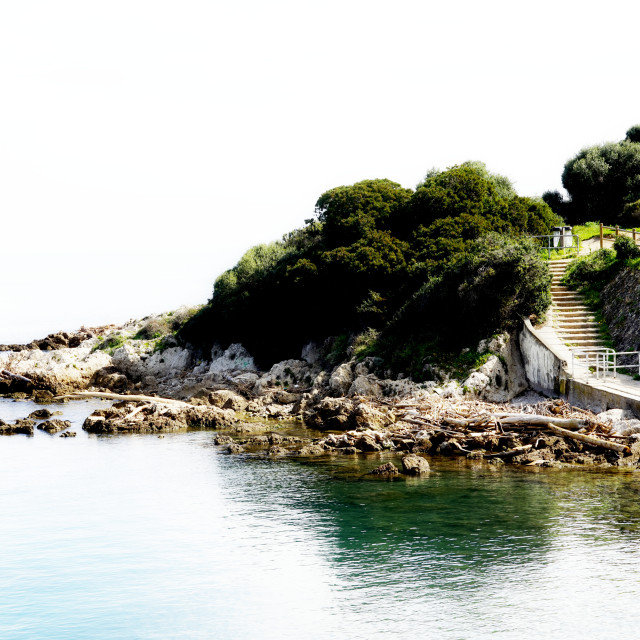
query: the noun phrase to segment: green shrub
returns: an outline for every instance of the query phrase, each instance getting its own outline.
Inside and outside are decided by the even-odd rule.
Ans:
[[[398,370],[412,371],[414,376],[423,368],[424,360],[443,352],[459,352],[462,347],[474,347],[480,339],[498,330],[515,328],[523,316],[544,314],[550,303],[549,285],[551,278],[546,263],[538,256],[536,247],[531,241],[492,234],[481,239],[468,252],[460,255],[439,276],[430,278],[396,315],[381,335],[379,353]]]
[[[524,245],[511,239],[499,248],[497,240],[479,240],[495,232],[512,235],[546,232],[559,218],[541,201],[518,197],[506,177],[491,175],[481,163],[467,163],[441,172],[432,171],[414,193],[388,180],[369,180],[327,191],[316,202],[317,221],[309,220],[304,228],[286,235],[282,241],[251,248],[234,267],[217,278],[210,302],[178,330],[179,340],[200,349],[204,358],[214,342],[225,344],[241,342],[264,369],[282,359],[299,357],[302,346],[311,340],[323,342],[327,336],[363,335],[368,329],[380,335],[362,347],[362,353],[373,353],[384,341],[383,336],[401,310],[415,307],[414,296],[440,300],[429,288],[436,279],[446,277],[442,288],[454,287],[427,323],[430,328],[426,338],[421,323],[408,328],[416,333],[402,336],[420,352],[440,328],[445,333],[470,312],[478,314],[472,326],[491,332],[517,321],[518,314],[545,307],[549,291],[538,287],[543,274],[532,278],[530,268],[540,262],[535,256],[524,270],[533,286],[524,286],[518,269],[522,268]],[[343,357],[346,351],[334,348],[332,358]],[[479,256],[485,251],[485,263]]]
[[[618,266],[616,259],[616,252],[611,249],[601,249],[587,256],[580,257],[569,264],[562,282],[566,285],[574,289],[580,290],[591,289],[599,290],[611,279]]]
[[[633,239],[627,236],[618,236],[614,242],[613,247],[616,253],[617,259],[624,262],[624,261],[637,259],[640,255],[640,247],[637,246]]]

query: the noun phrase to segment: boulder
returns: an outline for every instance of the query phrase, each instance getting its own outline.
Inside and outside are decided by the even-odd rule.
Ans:
[[[320,363],[322,358],[322,350],[321,346],[314,342],[310,342],[303,347],[301,355],[301,359],[310,365],[315,365]]]
[[[34,402],[42,404],[49,404],[54,402],[54,394],[47,390],[37,390],[32,393],[32,398]]]
[[[397,467],[392,463],[386,463],[369,472],[369,475],[374,475],[387,477],[396,476],[400,473]]]
[[[139,433],[172,431],[190,428],[216,428],[229,426],[235,421],[234,412],[209,406],[175,405],[169,405],[162,403],[142,405],[138,403],[127,403],[123,402],[106,409],[97,410],[86,419],[83,425],[83,429],[92,433]]]
[[[490,382],[479,394],[481,399],[491,402],[505,402],[510,400],[527,389],[529,385],[526,376],[524,365],[518,343],[515,334],[502,333],[489,340],[481,341],[477,349],[481,353],[489,352],[494,354],[477,370],[489,378]]]
[[[34,431],[34,421],[26,419],[17,421],[13,424],[8,424],[1,420],[0,421],[0,435],[11,435],[20,434],[33,435]]]
[[[245,448],[241,445],[236,443],[230,443],[226,449],[226,452],[230,454],[237,454],[245,452]]]
[[[322,446],[313,444],[303,446],[298,453],[299,456],[316,456],[325,454],[326,450]]]
[[[364,452],[378,452],[382,450],[382,446],[376,442],[376,439],[370,435],[364,433],[355,443],[356,448]]]
[[[275,395],[274,398],[277,403],[285,405],[292,404],[296,403],[299,397],[299,394],[295,394],[284,390],[278,390]]]
[[[305,412],[304,419],[307,425],[319,429],[342,430],[348,429],[351,423],[351,415],[353,411],[353,402],[345,398],[325,398],[309,411]]]
[[[211,405],[224,409],[230,409],[234,411],[244,411],[249,403],[245,398],[234,392],[229,390],[218,390],[209,393],[208,400]]]
[[[351,397],[356,396],[377,397],[381,397],[383,393],[382,387],[379,380],[372,374],[360,375],[354,379],[348,390],[347,395]]]
[[[29,414],[28,418],[37,420],[40,419],[47,419],[52,417],[53,413],[44,407],[43,409],[36,410]]]
[[[335,368],[331,374],[328,384],[330,389],[335,396],[346,396],[348,393],[350,388],[353,383],[353,374],[352,372],[351,363],[344,363]]]
[[[430,469],[428,461],[424,458],[415,454],[408,454],[403,457],[402,460],[403,473],[410,475],[424,475],[429,473]]]
[[[361,376],[376,375],[380,372],[385,361],[381,358],[369,356],[365,358],[354,366],[353,369],[355,376]]]
[[[354,447],[352,446],[348,446],[350,447],[346,447],[339,449],[339,453],[346,455],[355,455],[360,452]]]
[[[396,420],[395,415],[391,412],[387,412],[376,408],[369,405],[364,402],[360,402],[355,408],[352,414],[352,421],[356,428],[379,430],[395,422]]]
[[[286,455],[290,452],[287,449],[281,446],[277,445],[272,445],[268,450],[267,455],[270,456],[281,456]]]
[[[234,372],[238,373],[251,372],[256,372],[257,370],[253,357],[249,353],[241,344],[236,343],[230,345],[225,351],[217,344],[212,348],[211,357],[212,362],[209,368],[209,373],[225,373]]]
[[[57,433],[71,427],[71,422],[55,419],[45,421],[37,425],[37,428],[50,434]]]
[[[114,366],[102,368],[95,372],[90,382],[91,386],[103,388],[119,393],[126,391],[129,387],[129,379]]]

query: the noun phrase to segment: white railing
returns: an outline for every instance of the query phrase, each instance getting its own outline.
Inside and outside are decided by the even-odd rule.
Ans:
[[[572,348],[572,377],[575,377],[576,371],[576,362],[582,368],[587,376],[593,376],[599,379],[610,377],[617,377],[619,368],[640,375],[640,351],[632,351],[618,352],[613,349],[605,347],[592,347],[590,348]],[[623,363],[618,359],[622,356]]]
[[[551,259],[551,253],[554,251],[575,252],[577,256],[580,253],[581,245],[580,237],[574,234],[561,235],[555,234],[557,235],[551,235],[529,236],[528,237],[539,240],[542,246],[542,249],[548,251],[548,258]]]

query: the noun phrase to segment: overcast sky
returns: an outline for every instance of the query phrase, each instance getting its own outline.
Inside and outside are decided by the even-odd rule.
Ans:
[[[388,178],[412,189],[431,167],[444,168],[468,160],[483,160],[490,170],[510,177],[521,195],[540,195],[547,189],[560,189],[563,163],[585,146],[623,138],[628,127],[640,122],[637,39],[634,32],[640,9],[635,3],[544,0],[532,4],[509,1],[352,1],[292,2],[93,0],[0,1],[0,214],[1,218],[0,343],[27,341],[54,331],[115,322],[207,301],[216,276],[234,263],[253,244],[275,240],[313,215],[315,201],[326,189],[370,178]]]

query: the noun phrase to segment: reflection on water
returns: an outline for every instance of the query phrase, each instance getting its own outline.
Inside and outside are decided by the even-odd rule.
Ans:
[[[420,638],[523,638],[611,638],[635,632],[640,584],[639,480],[634,473],[508,469],[434,459],[429,478],[388,481],[364,477],[364,473],[381,463],[381,458],[280,461],[222,455],[212,444],[212,431],[150,436],[57,438],[46,434],[0,438],[0,638],[372,638],[405,633]],[[63,410],[76,411],[77,429],[84,416],[79,404]],[[7,417],[8,405],[0,401],[0,417]]]

